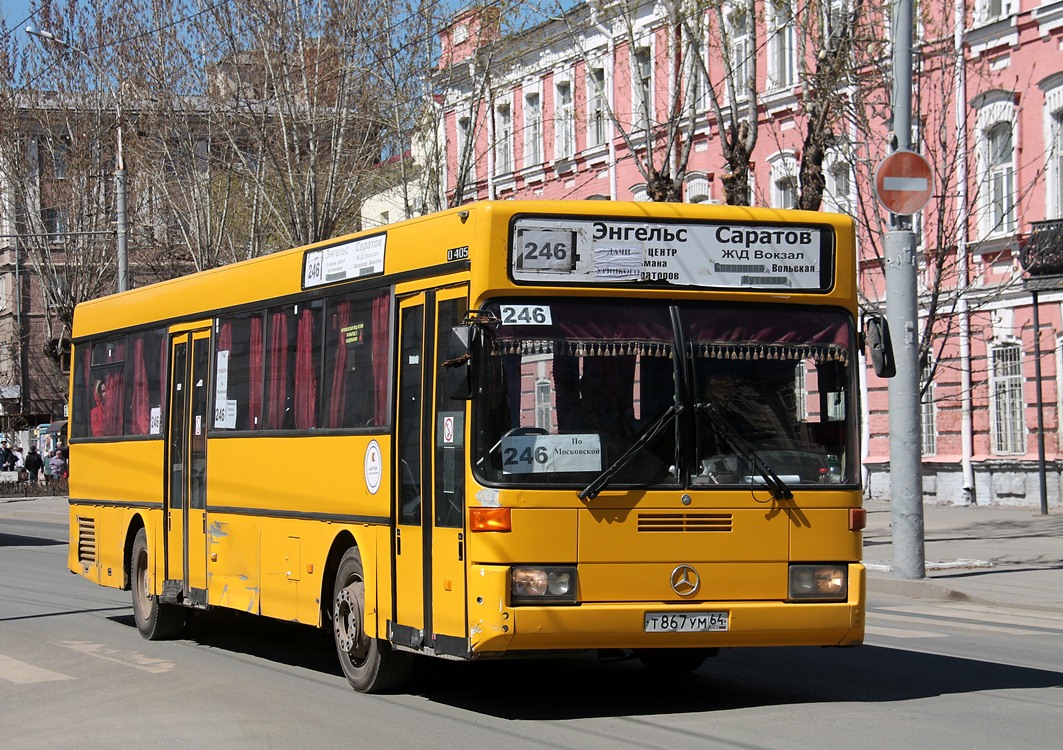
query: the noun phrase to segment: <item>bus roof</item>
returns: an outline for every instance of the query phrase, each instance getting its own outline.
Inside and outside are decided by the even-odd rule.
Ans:
[[[75,339],[102,332],[146,325],[162,320],[189,320],[212,317],[217,311],[314,291],[305,284],[304,260],[312,250],[356,245],[371,238],[386,236],[389,247],[386,256],[381,250],[376,277],[423,271],[443,275],[468,269],[453,263],[455,250],[465,250],[467,254],[460,259],[476,257],[479,247],[506,246],[510,221],[516,215],[600,216],[610,218],[668,220],[706,220],[779,224],[784,223],[831,224],[839,234],[852,234],[852,218],[837,214],[720,205],[589,200],[585,201],[483,201],[312,244],[192,274],[81,303],[75,311],[73,333]],[[505,262],[500,262],[498,271],[505,274]],[[333,289],[332,285],[321,284],[320,289]]]

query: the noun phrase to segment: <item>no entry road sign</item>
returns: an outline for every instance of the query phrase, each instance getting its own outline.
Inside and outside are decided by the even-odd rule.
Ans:
[[[900,215],[909,215],[919,212],[929,201],[933,188],[933,178],[929,164],[922,155],[911,151],[897,151],[885,158],[878,167],[875,174],[875,192],[880,203],[892,213]]]

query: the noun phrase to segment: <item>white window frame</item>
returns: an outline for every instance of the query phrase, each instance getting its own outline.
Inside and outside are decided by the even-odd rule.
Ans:
[[[1002,121],[993,124],[984,134],[987,159],[985,188],[988,192],[986,198],[986,235],[1007,235],[1016,231],[1015,132],[1013,123]]]
[[[1046,180],[1046,219],[1063,219],[1063,74],[1057,73],[1039,84],[1044,90],[1044,142],[1046,146],[1045,166]]]
[[[769,87],[777,89],[788,88],[794,85],[796,80],[795,38],[794,11],[790,0],[767,0],[768,10],[768,61]]]
[[[543,164],[543,116],[541,92],[537,89],[524,91],[524,146],[523,163],[526,168],[535,167]]]
[[[608,104],[609,76],[606,67],[597,66],[589,68],[587,78],[587,112],[586,143],[588,147],[596,147],[606,144],[608,136]]]
[[[930,380],[920,401],[921,419],[921,440],[923,456],[937,456],[938,449],[937,438],[938,408],[935,397],[935,383]],[[927,377],[931,371],[932,367],[928,364],[923,370],[923,378]]]
[[[796,207],[799,196],[799,186],[798,182],[799,164],[792,151],[782,151],[768,158],[771,168],[771,189],[770,204],[773,208],[790,209]]]
[[[575,117],[574,92],[572,82],[569,78],[561,78],[555,81],[554,88],[555,99],[554,106],[555,138],[554,137],[555,160],[571,159],[575,156],[576,150]]]
[[[975,25],[983,25],[1006,19],[1020,10],[1020,0],[976,0],[974,15]]]
[[[712,184],[705,173],[697,173],[688,173],[685,180],[686,194],[686,202],[694,204],[703,204],[712,203]]]
[[[738,101],[743,101],[747,98],[748,80],[752,74],[753,54],[752,38],[747,32],[745,21],[745,10],[744,6],[734,8],[726,15],[727,36],[730,40],[729,48],[730,62],[734,77],[733,83],[736,90],[735,94]]]
[[[514,172],[513,143],[513,115],[510,101],[503,101],[496,105],[495,110],[494,170],[496,175],[508,174]]]
[[[1049,113],[1050,121],[1050,145],[1048,171],[1048,198],[1046,218],[1063,219],[1063,108]]]
[[[854,188],[854,174],[852,166],[846,158],[841,153],[829,154],[825,161],[824,170],[826,202],[832,211],[853,215],[855,203]]]
[[[1024,384],[1022,373],[1022,349],[1019,343],[1010,341],[991,346],[989,352],[990,413],[993,453],[999,455],[1023,455],[1026,451],[1025,403],[1023,393]]]
[[[462,161],[469,139],[473,137],[472,129],[473,119],[470,113],[457,112],[455,116],[456,146],[456,168],[460,174],[463,165]],[[467,190],[476,179],[476,165],[475,142],[471,147],[471,157],[468,162],[465,183]]]
[[[1015,233],[1017,225],[1017,186],[1016,181],[1017,119],[1013,97],[1010,92],[998,91],[986,95],[976,117],[977,148],[976,152],[977,166],[978,223],[979,237],[983,239],[1002,237]],[[1006,125],[1010,127],[1011,141],[1010,159],[994,161],[991,140],[992,134],[1001,132],[993,129]]]
[[[551,381],[546,378],[538,378],[535,383],[535,426],[542,429],[553,430],[553,393]]]
[[[643,130],[652,126],[655,117],[654,94],[654,78],[653,53],[652,46],[645,45],[635,48],[631,58],[632,89],[631,93],[632,111],[632,130]]]

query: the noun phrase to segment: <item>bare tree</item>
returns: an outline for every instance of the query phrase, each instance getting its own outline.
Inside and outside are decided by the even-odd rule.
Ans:
[[[39,291],[46,310],[44,321],[49,341],[58,341],[54,352],[62,352],[69,337],[74,308],[78,303],[116,290],[115,226],[114,222],[115,186],[114,175],[120,107],[115,81],[107,77],[108,61],[95,33],[104,13],[90,14],[74,2],[61,4],[57,0],[42,14],[58,37],[80,39],[77,51],[61,44],[27,50],[13,37],[8,38],[8,86],[2,97],[5,138],[0,139],[0,161],[4,182],[12,192],[9,198],[25,264],[40,282]]]

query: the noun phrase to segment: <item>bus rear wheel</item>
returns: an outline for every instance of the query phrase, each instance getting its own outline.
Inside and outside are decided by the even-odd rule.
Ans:
[[[352,548],[345,553],[340,562],[335,582],[332,617],[334,640],[340,665],[348,681],[355,690],[365,693],[380,693],[396,689],[404,683],[412,669],[412,655],[394,651],[387,642],[373,637],[365,630],[365,588],[363,567],[358,549]]]
[[[137,532],[132,549],[130,561],[130,575],[133,607],[136,624],[141,635],[147,640],[162,640],[175,637],[180,633],[184,624],[184,612],[174,604],[163,604],[151,592],[151,562],[149,557],[145,529],[141,528]]]

